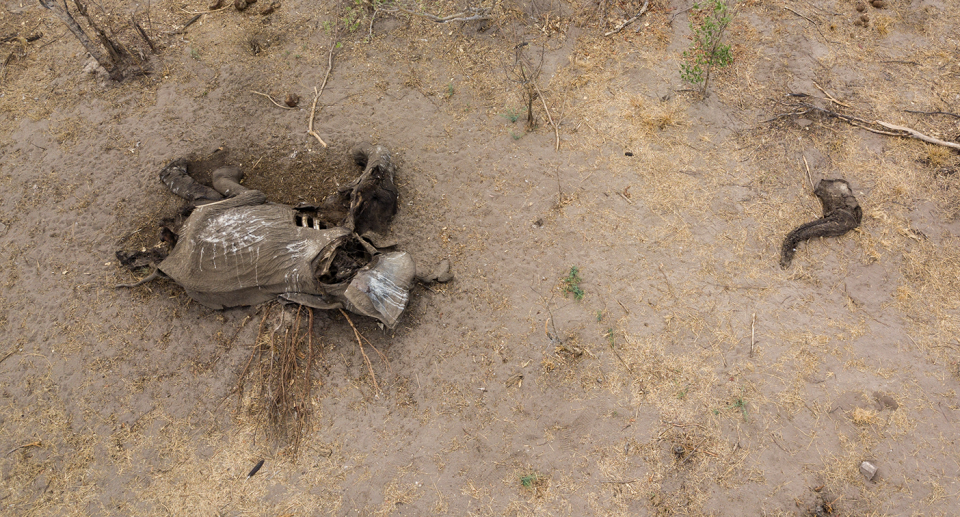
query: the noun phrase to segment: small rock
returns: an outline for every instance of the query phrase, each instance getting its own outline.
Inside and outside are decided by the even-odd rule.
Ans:
[[[300,103],[300,98],[297,94],[293,93],[288,93],[285,99],[285,104],[289,107],[295,107]]]
[[[454,278],[449,259],[443,259],[438,265],[430,274],[417,276],[418,280],[425,283],[434,283],[432,282],[444,283],[448,282]]]
[[[867,5],[862,2],[858,2],[855,7],[857,11],[862,13],[866,11],[866,6]]]
[[[223,7],[223,0],[213,0],[215,1],[208,6],[208,10],[217,10]]]
[[[449,259],[444,259],[438,266],[436,272],[436,281],[441,283],[445,283],[451,281],[454,277],[451,267]]]
[[[873,7],[878,9],[882,9],[886,8],[887,4],[884,0],[871,0],[870,2]]]
[[[860,470],[861,474],[865,477],[867,481],[872,481],[875,477],[877,473],[878,469],[872,462],[868,461],[863,461],[860,465]]]

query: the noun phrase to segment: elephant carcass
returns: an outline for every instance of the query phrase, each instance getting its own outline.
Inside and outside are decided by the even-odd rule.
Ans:
[[[193,201],[209,200],[218,194],[229,197],[197,206],[181,228],[173,249],[157,269],[183,287],[191,298],[208,307],[216,309],[260,304],[277,298],[320,309],[340,308],[376,318],[392,329],[406,306],[416,272],[412,258],[405,252],[381,252],[375,245],[397,210],[397,193],[389,152],[381,146],[361,145],[355,152],[355,159],[366,168],[360,177],[331,196],[320,206],[295,207],[267,202],[265,194],[240,186],[240,169],[225,167],[213,172],[214,193],[198,187],[186,173],[186,161],[172,162],[161,174],[161,178],[175,193]],[[328,225],[330,219],[339,219],[339,225]]]

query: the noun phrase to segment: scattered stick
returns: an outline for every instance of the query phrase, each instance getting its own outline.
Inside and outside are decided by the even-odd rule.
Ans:
[[[838,105],[852,109],[852,107],[837,100],[817,83],[814,81],[813,83],[820,91],[826,95],[829,100]]]
[[[292,110],[296,108],[286,106],[279,103],[275,100],[269,95],[265,93],[260,92],[251,90],[251,93],[265,97],[278,107],[283,108],[281,109]]]
[[[319,89],[315,88],[315,96],[313,101],[309,120],[307,133],[315,137],[324,148],[328,147],[321,137],[314,131],[313,127],[317,103],[320,95],[321,95],[327,83],[332,67],[332,60],[333,52],[336,47],[335,41],[331,46],[328,56],[328,67],[321,85]]]
[[[811,190],[812,190],[816,189],[812,181],[812,178],[809,166],[805,157],[806,156],[802,156],[805,167],[806,174]]]
[[[29,447],[39,447],[43,444],[40,440],[33,442],[16,447],[10,450],[7,454],[8,455],[18,450]]]
[[[199,20],[205,13],[198,13],[185,23],[184,26],[177,30],[167,33],[170,35],[178,35],[185,34],[187,28]]]
[[[341,313],[347,320],[354,332],[362,355],[366,362],[371,375],[374,386],[377,392],[381,391],[374,372],[371,361],[363,349],[360,332],[359,332],[348,315],[343,309],[339,309]]]
[[[153,53],[156,53],[156,48],[154,44],[143,29],[136,20],[135,18],[131,17],[131,21],[133,25],[137,32],[141,37],[148,45]]]
[[[933,111],[927,112],[923,111],[903,110],[908,113],[931,115],[946,115],[954,117],[960,119],[960,115],[948,112],[938,111]]]
[[[633,22],[635,21],[647,11],[649,0],[645,0],[645,1],[639,12],[633,17],[625,21],[620,24],[613,30],[604,34],[604,36],[610,36],[614,34],[618,33]]]
[[[818,112],[832,118],[837,118],[845,121],[852,125],[874,133],[890,136],[914,138],[925,142],[950,148],[960,150],[960,144],[952,142],[948,142],[926,135],[907,127],[899,126],[878,120],[870,121],[857,117],[843,114],[806,103],[800,102],[797,105],[807,109],[804,111],[800,111],[779,115],[772,120],[786,116],[807,114],[812,111]],[[877,125],[887,129],[886,131],[872,127],[870,125]]]
[[[0,37],[0,43],[7,43],[22,40],[29,43],[37,40],[41,38],[43,33],[38,32],[33,34],[23,37],[16,34]]]
[[[555,130],[556,142],[555,146],[555,150],[559,150],[560,141],[558,125],[554,121],[552,117],[545,101],[544,97],[537,84],[535,80],[532,83],[537,94],[541,101],[546,113],[548,120]]]
[[[811,19],[788,7],[782,6],[783,8],[800,17],[811,23],[818,31],[825,41],[832,43],[824,34],[820,28],[818,23]]]
[[[192,11],[182,8],[180,8],[181,11],[188,14],[200,15],[205,14],[209,14],[225,10],[233,6],[232,2],[226,6],[217,9],[202,11]]]
[[[2,358],[0,358],[0,363],[4,362],[7,359],[16,353],[22,351],[18,348],[13,348],[15,349],[8,353]]]
[[[440,17],[427,13],[410,10],[402,7],[382,11],[389,13],[402,12],[413,15],[423,17],[440,24],[452,22],[462,22],[482,20],[487,20],[491,19],[489,8],[469,8],[464,11],[444,17]]]
[[[895,136],[910,137],[929,143],[949,147],[960,151],[960,144],[952,142],[948,142],[922,134],[910,128],[896,125],[877,120],[875,123],[888,129],[904,133]]]
[[[749,355],[750,357],[754,357],[755,343],[756,343],[755,336],[755,329],[756,313],[753,313],[752,317],[751,332],[751,343]]]

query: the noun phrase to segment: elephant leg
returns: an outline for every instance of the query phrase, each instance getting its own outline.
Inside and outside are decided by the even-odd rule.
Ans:
[[[218,192],[197,182],[187,174],[187,161],[183,157],[170,163],[162,169],[159,176],[162,182],[169,188],[171,192],[180,197],[192,202],[203,201],[216,201],[224,199]]]

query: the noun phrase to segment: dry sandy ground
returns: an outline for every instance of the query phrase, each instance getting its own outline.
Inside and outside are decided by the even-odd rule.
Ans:
[[[0,512],[4,515],[959,515],[960,181],[957,153],[912,139],[878,134],[815,114],[784,117],[798,100],[859,117],[904,125],[951,142],[960,137],[960,117],[904,111],[960,112],[960,6],[949,0],[887,0],[883,10],[865,4],[866,28],[854,0],[744,1],[727,33],[735,57],[701,100],[679,77],[681,54],[690,44],[688,0],[652,0],[645,15],[617,35],[603,35],[639,10],[640,2],[490,2],[491,21],[441,24],[401,12],[376,12],[370,3],[287,0],[270,16],[263,1],[241,13],[232,8],[211,12],[175,35],[204,2],[91,3],[90,11],[131,50],[147,55],[149,74],[115,83],[83,70],[89,58],[63,25],[31,1],[1,0],[0,36],[43,34],[38,40],[5,40],[0,49]],[[178,156],[208,157],[220,147],[275,201],[317,200],[355,172],[346,162],[347,149],[359,140],[379,141],[396,152],[402,205],[392,233],[423,264],[451,257],[457,277],[451,284],[415,288],[408,311],[394,332],[356,316],[379,392],[350,327],[340,313],[317,313],[308,424],[297,452],[263,413],[251,372],[243,400],[233,390],[255,346],[263,352],[250,371],[270,368],[270,331],[290,327],[291,309],[246,308],[217,312],[193,304],[176,285],[160,282],[128,291],[111,288],[137,276],[118,267],[113,252],[156,243],[157,221],[181,205],[158,181],[159,168]],[[810,182],[836,176],[849,180],[864,210],[863,225],[844,237],[803,243],[791,268],[778,267],[779,243],[789,230],[820,215]],[[559,144],[539,98],[534,105],[538,126],[529,129],[515,65],[517,51],[542,67],[536,81],[559,132]],[[328,148],[306,133],[315,88],[323,82],[332,42],[340,41],[314,123]],[[420,8],[441,16],[460,12],[465,4],[426,2]],[[284,110],[254,92],[302,98],[297,109]],[[583,300],[566,293],[564,278],[577,266]],[[158,48],[154,55],[129,26],[133,14]],[[863,459],[880,467],[873,482],[858,473]],[[246,473],[262,458],[264,467],[249,480]]]

